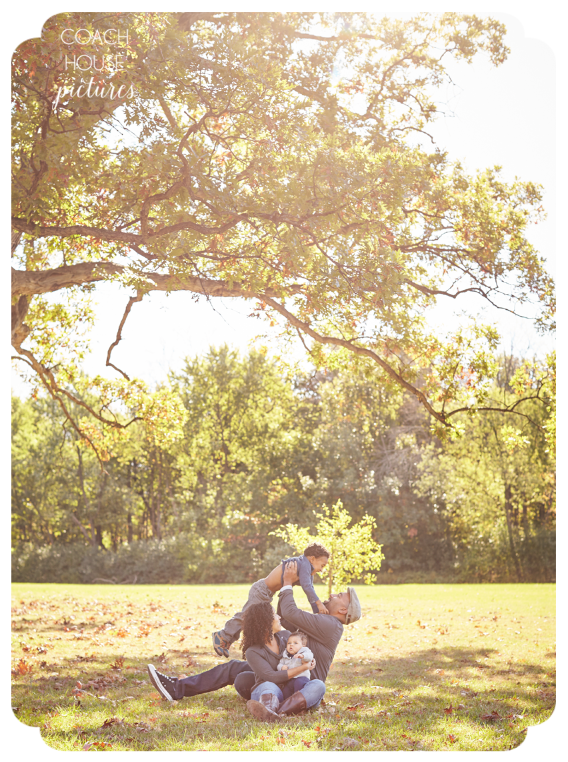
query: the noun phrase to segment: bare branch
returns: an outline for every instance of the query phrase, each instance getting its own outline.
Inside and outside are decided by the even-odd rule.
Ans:
[[[113,349],[121,341],[123,328],[129,313],[134,303],[142,300],[143,295],[139,290],[136,296],[130,298],[119,326],[117,333],[116,340],[111,345],[108,350],[106,361],[106,365],[112,367],[124,376],[126,380],[130,380],[129,376],[109,361]]]

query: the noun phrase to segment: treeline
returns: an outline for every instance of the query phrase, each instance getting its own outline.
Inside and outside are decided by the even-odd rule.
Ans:
[[[183,437],[173,442],[157,441],[142,423],[133,423],[113,442],[103,471],[91,449],[80,442],[58,405],[48,398],[12,399],[12,567],[13,581],[92,582],[102,579],[118,582],[249,582],[267,572],[290,549],[270,533],[287,522],[310,526],[320,506],[340,500],[356,521],[368,513],[377,520],[376,540],[383,545],[385,560],[379,574],[380,581],[552,581],[555,577],[555,487],[553,441],[553,391],[543,387],[534,402],[525,402],[516,416],[485,412],[460,419],[462,435],[442,441],[432,434],[426,414],[413,399],[378,382],[373,370],[288,373],[260,350],[244,355],[223,346],[198,359],[187,359],[182,372],[170,375],[169,384],[186,411]],[[492,392],[494,398],[509,403],[514,400],[520,360],[504,356]]]

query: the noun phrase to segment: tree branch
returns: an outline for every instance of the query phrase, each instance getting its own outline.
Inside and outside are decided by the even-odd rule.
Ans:
[[[306,323],[302,321],[287,310],[281,305],[263,293],[260,298],[285,317],[291,325],[298,329],[300,328],[306,333],[320,343],[341,346],[356,354],[369,357],[381,367],[402,387],[415,396],[432,416],[445,425],[449,426],[443,413],[436,411],[422,392],[408,382],[377,354],[371,350],[357,345],[351,341],[319,334]]]
[[[122,335],[122,330],[127,318],[134,303],[142,300],[143,295],[139,290],[136,296],[130,298],[119,326],[117,333],[116,339],[110,346],[107,353],[106,366],[109,366],[113,368],[123,375],[128,381],[130,380],[129,376],[109,361],[113,349],[121,341]]]
[[[107,279],[109,275],[119,274],[125,270],[123,266],[107,262],[85,262],[49,270],[24,271],[12,269],[12,297],[29,296],[52,292],[72,286],[79,286]],[[188,291],[210,296],[260,298],[260,293],[241,286],[239,282],[235,282],[229,287],[225,282],[188,275],[171,275],[140,272],[140,278],[146,279],[147,286],[139,291]],[[303,288],[297,284],[286,285],[286,292],[290,294],[299,293]],[[278,296],[278,292],[268,288],[265,292],[271,296]]]
[[[137,245],[143,243],[148,239],[184,230],[190,230],[207,235],[223,234],[232,227],[246,217],[246,215],[236,215],[229,221],[218,227],[213,227],[196,223],[190,220],[164,227],[156,231],[151,231],[144,235],[82,225],[68,226],[40,226],[19,218],[12,218],[12,225],[16,231],[24,232],[37,237],[66,237],[76,235],[88,236],[107,241],[121,242]],[[160,200],[167,197],[173,191],[174,185],[164,194],[157,194],[150,198],[154,201]],[[175,184],[175,188],[181,188],[184,182],[180,181]]]

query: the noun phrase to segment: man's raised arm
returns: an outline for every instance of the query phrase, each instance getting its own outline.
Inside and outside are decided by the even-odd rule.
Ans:
[[[279,595],[278,612],[282,618],[281,624],[289,630],[299,629],[321,642],[325,643],[336,639],[338,629],[342,631],[342,627],[336,618],[328,615],[308,613],[299,609],[294,600],[291,584],[294,578],[294,570],[287,567],[284,573],[284,585]]]

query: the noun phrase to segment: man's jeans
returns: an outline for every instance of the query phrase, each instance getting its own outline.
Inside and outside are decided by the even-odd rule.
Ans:
[[[232,660],[197,675],[177,680],[174,689],[174,696],[176,700],[218,690],[228,685],[234,685],[239,695],[248,700],[250,696],[251,689],[255,682],[254,674],[247,661]]]
[[[309,681],[300,691],[304,696],[306,700],[306,708],[317,707],[324,695],[326,690],[325,684],[319,680],[315,679]],[[280,704],[284,700],[282,691],[278,685],[267,681],[262,683],[253,690],[251,696],[251,700],[260,701],[261,694],[270,693],[276,695]]]

